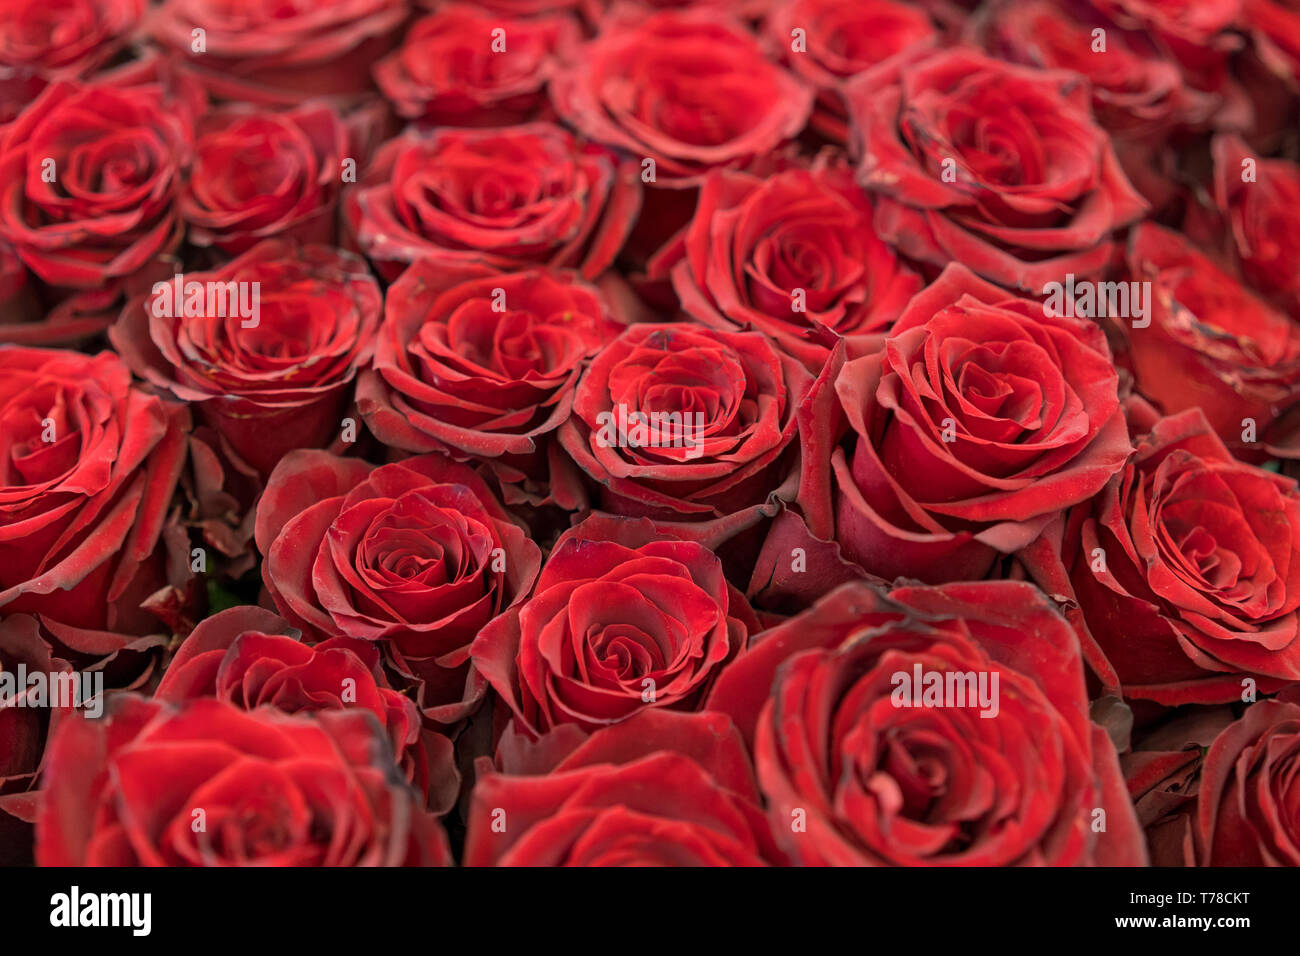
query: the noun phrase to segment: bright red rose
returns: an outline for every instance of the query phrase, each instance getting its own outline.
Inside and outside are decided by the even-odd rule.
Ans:
[[[529,597],[484,627],[470,648],[474,663],[513,715],[518,733],[533,738],[567,722],[592,731],[653,707],[697,711],[717,675],[742,648],[759,625],[746,600],[726,580],[718,557],[698,543],[668,537],[646,520],[625,520],[594,516],[559,537]]]
[[[961,48],[937,52],[904,71],[896,84],[881,84],[868,73],[851,83],[847,92],[858,134],[859,180],[875,197],[877,232],[908,256],[939,266],[956,261],[995,283],[1034,291],[1068,273],[1091,277],[1107,263],[1114,249],[1112,233],[1142,217],[1147,205],[1123,174],[1107,134],[1093,120],[1089,87],[1073,72],[1030,68],[1004,63]]]
[[[726,717],[719,714],[686,714],[648,709],[590,735],[559,734],[506,756],[498,772],[488,764],[481,768],[470,808],[464,863],[469,866],[763,866],[776,858],[761,810],[750,761],[739,735]],[[504,812],[505,829],[494,826]]]
[[[866,584],[850,583],[830,593],[809,610],[763,633],[721,675],[706,704],[731,716],[751,746],[774,837],[796,865],[1143,865],[1146,854],[1110,738],[1089,720],[1082,663],[1074,633],[1045,596],[1025,583],[1003,581],[895,589],[887,599]],[[958,693],[931,696],[932,674]],[[904,684],[920,675],[927,690]]]
[[[284,714],[270,707],[247,712],[220,700],[202,699],[178,707],[128,694],[113,698],[103,719],[70,718],[50,745],[47,786],[37,822],[37,863],[42,866],[426,866],[451,864],[446,838],[435,818],[422,808],[419,795],[393,773],[393,757],[376,719],[364,710],[320,711],[312,717]]]
[[[262,578],[281,613],[311,637],[351,636],[382,643],[395,670],[417,688],[417,702],[430,721],[450,726],[476,708],[487,686],[469,660],[469,643],[491,620],[524,597],[542,563],[540,550],[511,519],[473,469],[433,454],[379,467],[317,451],[296,451],[285,456],[272,474],[258,506],[255,538],[263,557]]]

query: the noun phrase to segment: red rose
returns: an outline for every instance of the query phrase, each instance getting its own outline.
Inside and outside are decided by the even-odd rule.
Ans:
[[[1258,52],[1270,69],[1294,88],[1300,86],[1300,6],[1293,0],[1245,0],[1238,24],[1251,32]]]
[[[776,574],[795,592],[821,587],[819,575],[790,573],[792,547],[817,550],[817,541],[836,541],[847,560],[886,580],[903,575],[934,583],[983,577],[999,554],[1010,554],[1030,544],[1063,506],[1089,499],[1122,466],[1131,449],[1117,395],[1117,376],[1102,330],[1090,321],[1053,315],[1041,305],[982,282],[962,266],[953,265],[910,302],[880,351],[840,364],[841,348],[824,370],[802,411],[803,475],[797,499],[807,530],[788,516],[768,538],[755,578]]]
[[[467,866],[763,866],[774,857],[748,755],[734,727],[720,714],[684,714],[648,709],[585,737],[569,734],[570,750],[551,753],[548,740],[505,761],[500,773],[485,767],[473,791],[464,861]]]
[[[311,718],[264,708],[250,712],[218,700],[197,700],[178,707],[128,694],[113,698],[103,719],[69,719],[51,744],[47,787],[37,822],[37,863],[42,866],[425,866],[451,863],[445,835],[411,788],[393,773],[391,750],[373,716],[361,710],[321,711]]]
[[[466,126],[503,126],[533,118],[545,104],[544,88],[558,61],[579,39],[579,27],[572,18],[561,16],[509,19],[469,5],[454,2],[439,6],[435,14],[421,19],[411,27],[399,49],[374,67],[375,80],[400,116],[443,125]]]
[[[235,5],[222,0],[166,0],[152,13],[151,33],[214,97],[271,105],[293,105],[310,96],[357,95],[370,90],[369,71],[372,63],[391,49],[410,10],[405,0],[313,0],[311,4],[288,5],[272,0],[246,0]]]
[[[872,209],[844,165],[817,160],[810,171],[788,170],[764,179],[741,172],[711,173],[701,190],[697,209],[685,236],[685,258],[672,269],[673,286],[684,310],[700,322],[721,329],[753,327],[769,335],[816,372],[824,364],[835,336],[849,337],[851,347],[865,334],[885,331],[921,285],[920,278],[897,262],[894,251],[876,236],[871,224]]]
[[[645,18],[615,16],[604,21],[597,37],[579,51],[551,81],[551,96],[557,112],[586,136],[635,157],[645,181],[673,187],[697,185],[709,168],[740,167],[768,154],[801,131],[810,111],[812,91],[766,59],[759,44],[742,28],[717,13],[702,9],[659,13]],[[643,160],[654,160],[651,178]]]
[[[621,327],[612,320],[610,305],[600,291],[568,274],[538,270],[509,274],[467,266],[455,268],[424,261],[413,264],[389,289],[372,372],[364,373],[358,387],[358,407],[371,431],[386,445],[414,452],[442,451],[454,456],[496,460],[493,465],[503,483],[540,481],[567,507],[581,505],[581,488],[564,476],[566,463],[548,438],[570,415],[575,384],[587,358],[618,334]],[[493,308],[499,295],[502,309]]]
[[[379,467],[317,451],[298,451],[287,454],[272,473],[258,507],[255,538],[263,557],[262,577],[279,611],[311,637],[347,636],[382,642],[396,670],[418,687],[417,701],[426,717],[440,724],[455,724],[477,706],[486,686],[469,661],[469,643],[490,620],[524,597],[541,564],[540,550],[509,517],[474,470],[433,454]]]
[[[1127,263],[1133,279],[1151,283],[1149,327],[1124,330],[1139,392],[1169,414],[1199,406],[1218,434],[1238,456],[1257,458],[1264,454],[1260,441],[1286,442],[1293,427],[1281,422],[1273,434],[1269,429],[1300,398],[1300,327],[1254,295],[1181,236],[1149,221],[1136,228],[1131,237]]]
[[[383,297],[360,258],[322,246],[301,246],[285,240],[268,240],[212,272],[183,274],[179,279],[156,283],[151,296],[131,302],[109,334],[114,344],[139,376],[198,406],[201,413],[241,457],[266,475],[291,448],[324,446],[340,436],[353,378],[372,353]],[[191,298],[193,288],[204,292],[202,301]]]
[[[764,633],[721,674],[706,707],[729,714],[750,742],[776,842],[798,865],[1142,865],[1146,853],[1107,733],[1090,722],[1077,639],[1046,597],[1024,582],[998,582],[895,589],[887,600],[866,584],[852,583],[833,591],[808,611]],[[933,697],[935,681],[952,691]],[[919,675],[925,688],[907,684]]]
[[[998,284],[1035,291],[1069,272],[1088,277],[1102,268],[1113,252],[1112,232],[1139,219],[1147,206],[1122,173],[1107,134],[1093,121],[1088,85],[1072,72],[1033,69],[999,62],[963,48],[936,53],[905,70],[897,84],[881,85],[868,74],[851,83],[847,93],[860,139],[859,181],[876,196],[876,231],[908,256],[940,266],[955,260]]]
[[[552,124],[539,123],[494,130],[441,129],[427,134],[413,129],[387,143],[345,205],[347,219],[361,249],[390,282],[411,262],[426,258],[442,263],[486,265],[505,270],[541,264],[578,269],[586,280],[594,279],[611,264],[624,243],[640,205],[640,189],[632,161],[619,162],[604,149],[582,146],[567,133]]]
[[[470,650],[476,666],[513,714],[519,732],[532,738],[566,722],[591,731],[649,708],[697,710],[715,678],[757,628],[757,620],[744,598],[726,581],[718,557],[698,543],[666,537],[649,522],[592,516],[560,537],[527,599],[484,627]]]
[[[0,136],[0,237],[10,242],[23,262],[49,284],[90,290],[130,276],[175,247],[184,231],[173,204],[191,148],[191,134],[184,112],[165,109],[158,87],[84,86],[63,82],[52,84]]]
[[[189,240],[199,246],[213,245],[231,255],[241,254],[262,239],[275,236],[311,243],[333,243],[335,239],[335,201],[341,185],[342,163],[351,153],[349,130],[332,109],[316,106],[273,113],[236,105],[207,115],[198,128],[192,172],[180,203],[181,214],[190,227]]]
[[[190,424],[184,406],[159,400],[132,386],[129,369],[110,351],[93,356],[57,350],[0,347],[0,435],[5,436],[5,475],[0,487],[0,608],[6,614],[37,613],[69,647],[102,657],[130,646],[129,636],[159,631],[158,614],[173,623],[188,595],[189,547],[170,513],[172,496],[185,458],[185,434]],[[169,562],[168,553],[181,552]]]
[[[1225,703],[1241,699],[1247,676],[1269,694],[1300,677],[1300,495],[1293,480],[1233,459],[1197,408],[1160,420],[1148,406],[1132,404],[1133,433],[1141,436],[1133,459],[1094,500],[1075,510],[1024,558],[1043,588],[1069,602],[1090,665],[1108,687],[1122,689],[1124,695],[1175,706],[1185,703]]]

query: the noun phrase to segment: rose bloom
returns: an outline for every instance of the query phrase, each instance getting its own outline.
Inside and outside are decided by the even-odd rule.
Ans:
[[[289,621],[313,639],[346,636],[381,642],[393,669],[414,688],[423,714],[437,724],[454,725],[476,708],[487,686],[469,660],[469,643],[491,620],[524,597],[541,565],[541,551],[512,520],[472,468],[431,454],[380,467],[318,451],[295,451],[285,456],[272,474],[258,507],[254,538],[264,558],[261,576],[276,606]]]
[[[1168,414],[1199,406],[1221,438],[1235,454],[1255,460],[1265,454],[1263,443],[1294,444],[1294,425],[1280,420],[1300,399],[1300,326],[1253,294],[1180,235],[1153,223],[1142,223],[1129,238],[1128,265],[1133,280],[1151,282],[1149,327],[1124,329],[1138,391]]]
[[[189,418],[184,405],[163,401],[132,386],[129,369],[111,352],[88,355],[60,350],[0,347],[0,436],[4,437],[0,497],[0,613],[35,613],[72,649],[94,652],[98,659],[131,646],[133,636],[160,631],[160,617],[174,624],[189,596],[189,545],[170,515],[171,501],[184,461]]]
[[[640,186],[633,161],[619,160],[603,148],[582,145],[563,129],[545,122],[492,130],[439,129],[431,133],[412,129],[386,143],[345,205],[346,218],[359,247],[388,281],[394,280],[410,262],[425,259],[451,264],[482,264],[506,271],[540,264],[576,268],[588,281],[600,275],[619,253],[640,207]]]
[[[781,52],[781,59],[796,75],[818,90],[810,127],[831,142],[844,146],[849,140],[848,115],[843,96],[844,82],[873,68],[881,75],[896,71],[934,47],[941,35],[925,10],[894,0],[777,0],[765,21],[765,31],[772,46]],[[802,48],[796,52],[796,28],[803,31]]]
[[[621,330],[603,293],[570,274],[544,269],[502,275],[484,267],[449,267],[422,260],[412,265],[388,290],[384,323],[379,333],[373,369],[364,372],[358,386],[357,403],[369,429],[387,446],[414,452],[442,451],[460,458],[490,459],[502,484],[549,485],[551,495],[570,508],[582,504],[583,492],[550,436],[570,415],[575,385],[587,359]],[[493,307],[499,290],[504,296],[504,312]]]
[[[334,111],[324,106],[311,106],[276,112],[235,105],[205,116],[198,129],[192,171],[180,202],[180,213],[189,226],[189,242],[199,246],[214,246],[234,256],[246,251],[262,239],[275,236],[311,243],[333,243],[336,237],[335,204],[341,184],[342,161],[353,153],[348,129]]]
[[[332,638],[312,646],[301,642],[301,633],[273,613],[257,607],[231,607],[201,621],[176,650],[154,696],[174,704],[210,696],[247,710],[271,705],[286,713],[357,708],[371,713],[385,732],[405,779],[430,801],[433,810],[446,812],[454,802],[459,785],[449,739],[422,729],[416,703],[390,687],[380,666],[380,652],[374,643],[351,637]]]
[[[1233,459],[1198,408],[1162,419],[1140,399],[1129,403],[1131,426],[1138,438],[1136,455],[1096,498],[1074,510],[1024,558],[1031,573],[1045,589],[1068,600],[1090,665],[1106,686],[1122,690],[1126,697],[1154,700],[1165,705],[1224,703],[1241,699],[1245,677],[1255,681],[1265,694],[1300,679],[1300,616],[1300,498],[1293,480]]]
[[[560,57],[570,52],[579,39],[578,23],[569,16],[545,16],[511,19],[465,4],[452,2],[438,7],[435,13],[416,22],[407,33],[400,48],[373,68],[377,84],[400,116],[443,125],[466,126],[503,126],[533,118],[545,105],[545,86]],[[495,49],[493,30],[503,29],[505,49]]]
[[[632,155],[645,171],[644,159],[654,161],[654,183],[660,186],[695,186],[711,167],[743,167],[800,133],[810,112],[812,91],[766,59],[759,44],[735,22],[705,8],[640,17],[612,15],[604,20],[596,38],[578,51],[551,80],[551,97],[557,112],[587,137]]]
[[[202,699],[177,706],[129,694],[112,697],[102,719],[68,719],[51,745],[37,830],[36,859],[40,866],[449,866],[451,859],[445,835],[434,817],[422,808],[420,796],[394,772],[392,753],[374,716],[362,710],[322,710],[312,716],[284,714],[270,707],[247,712],[225,701]]]
[[[762,866],[779,858],[771,842],[745,745],[728,719],[720,714],[690,714],[648,709],[589,735],[564,735],[564,750],[558,741],[531,750],[503,745],[498,752],[499,770],[484,761],[471,798],[464,861],[467,866]],[[492,826],[504,810],[508,826],[503,833]]]
[[[705,709],[729,714],[751,746],[774,837],[795,865],[880,866],[1144,865],[1147,855],[1120,772],[1114,747],[1104,730],[1089,721],[1083,669],[1075,635],[1046,596],[1023,582],[998,581],[895,589],[888,598],[859,581],[832,591],[806,612],[762,633],[718,678]],[[983,683],[983,691],[937,701],[910,698],[901,679],[919,674],[963,675]]]
[[[810,170],[788,170],[763,179],[743,172],[712,172],[705,181],[693,219],[684,236],[684,258],[672,268],[673,286],[684,310],[698,321],[719,329],[754,328],[767,334],[816,372],[825,363],[837,335],[856,345],[864,336],[886,330],[921,285],[921,279],[897,261],[894,251],[878,237],[871,226],[872,208],[845,165],[818,159]]]
[[[374,61],[392,49],[410,10],[405,0],[321,0],[287,6],[274,0],[245,0],[235,5],[222,0],[166,0],[151,13],[150,29],[155,39],[214,97],[268,105],[293,105],[314,96],[354,96],[370,91],[369,70]],[[202,29],[203,50],[198,50],[194,30]]]
[[[648,521],[593,516],[561,535],[529,596],[483,628],[470,649],[475,664],[514,718],[517,732],[532,739],[559,725],[571,723],[592,731],[648,708],[699,710],[709,687],[759,625],[744,597],[726,581],[719,558],[699,543],[668,537]]]
[[[847,94],[858,133],[859,180],[875,197],[877,232],[907,256],[940,266],[954,260],[998,284],[1035,291],[1070,272],[1084,278],[1098,272],[1113,254],[1112,232],[1141,218],[1147,205],[1122,173],[1109,138],[1093,119],[1088,86],[1073,72],[1034,69],[996,61],[964,48],[938,52],[907,68],[895,84],[878,84],[869,73],[850,83]]]
[[[244,459],[266,475],[291,448],[324,446],[339,437],[356,370],[371,357],[383,297],[360,258],[322,246],[301,246],[285,240],[268,240],[211,273],[184,273],[183,284],[234,284],[239,294],[251,295],[252,283],[259,283],[256,323],[224,299],[211,315],[206,297],[192,315],[188,291],[178,298],[173,280],[156,283],[152,294],[128,305],[109,337],[139,376],[197,406],[200,413]]]
[[[820,542],[837,541],[844,559],[886,580],[903,575],[932,583],[984,577],[999,554],[1011,554],[1033,541],[1062,506],[1090,499],[1121,468],[1131,449],[1117,395],[1117,376],[1102,330],[1089,320],[1049,315],[1041,305],[983,282],[962,266],[953,265],[910,302],[879,351],[842,363],[840,348],[814,387],[802,415],[803,473],[797,499],[803,524],[788,516],[769,536],[754,577],[780,576],[783,587],[810,597],[809,588],[823,587],[819,573],[840,574],[829,565],[811,574],[792,573],[791,549],[804,547],[811,562]]]
[[[191,146],[191,132],[184,112],[166,109],[157,87],[121,87],[58,82],[49,86],[0,136],[0,237],[8,241],[26,265],[41,279],[54,286],[93,289],[132,275],[155,258],[173,251],[183,232],[174,201]]]

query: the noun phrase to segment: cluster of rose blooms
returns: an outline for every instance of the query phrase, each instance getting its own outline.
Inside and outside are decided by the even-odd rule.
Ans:
[[[103,675],[103,716],[67,703],[0,702],[0,862],[53,865],[991,865],[1300,865],[1300,494],[1289,475],[1300,452],[1300,5],[1292,0],[183,0],[2,0],[0,11],[0,672]],[[997,704],[898,706],[898,674],[994,674]],[[1143,316],[1044,307],[1046,289],[1062,282],[1147,289]],[[626,422],[677,413],[694,427],[690,445],[627,441]],[[257,292],[255,317],[176,294],[189,284]]]

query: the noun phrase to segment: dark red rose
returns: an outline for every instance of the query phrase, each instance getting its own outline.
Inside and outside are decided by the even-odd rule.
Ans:
[[[387,143],[345,205],[348,222],[361,249],[390,282],[411,262],[426,258],[441,263],[485,265],[504,270],[540,265],[577,268],[585,279],[594,279],[611,264],[624,243],[640,205],[640,187],[633,161],[619,161],[604,149],[582,145],[559,127],[538,123],[495,130],[441,129],[428,134],[413,129]]]
[[[850,583],[831,592],[808,611],[765,632],[721,674],[706,707],[729,714],[751,745],[774,836],[793,862],[800,865],[1143,865],[1146,853],[1109,736],[1089,720],[1082,663],[1074,633],[1043,594],[1021,582],[997,581],[895,589],[887,599],[866,584]],[[933,698],[928,686],[939,679],[953,691]],[[906,684],[919,675],[927,691]]]
[[[1136,454],[1095,499],[1073,510],[1024,558],[1042,587],[1068,603],[1090,665],[1106,686],[1122,690],[1125,696],[1167,704],[1235,702],[1254,681],[1262,693],[1271,693],[1300,677],[1300,497],[1294,481],[1234,459],[1196,408],[1161,420],[1145,403],[1130,403],[1133,433],[1138,436]]]
[[[287,5],[276,0],[243,0],[235,5],[224,0],[167,0],[151,14],[150,30],[159,43],[215,97],[269,105],[294,105],[311,96],[355,95],[371,90],[369,71],[372,64],[392,48],[410,11],[406,0],[323,0]]]
[[[449,739],[422,728],[416,703],[391,688],[381,669],[378,645],[357,638],[335,637],[312,646],[301,642],[301,633],[275,614],[258,607],[232,607],[201,621],[176,651],[154,696],[174,704],[209,696],[248,710],[267,705],[288,713],[357,708],[369,711],[383,728],[405,778],[427,799],[435,813],[450,810],[460,787]]]
[[[475,709],[487,686],[469,661],[469,645],[482,628],[527,593],[541,564],[541,551],[511,519],[473,469],[433,454],[379,467],[317,451],[295,451],[285,456],[272,474],[258,507],[255,538],[264,559],[262,577],[280,613],[311,637],[347,636],[382,642],[396,670],[417,686],[421,711],[434,723],[453,724]]]
[[[804,368],[761,333],[715,330],[685,323],[634,324],[597,354],[578,384],[571,417],[560,427],[559,440],[576,465],[600,485],[599,508],[628,517],[649,517],[673,533],[717,547],[776,512],[779,500],[791,500],[796,490],[797,456],[795,411],[812,378]]]
[[[841,348],[820,376],[802,413],[803,470],[797,502],[807,529],[788,515],[767,540],[755,578],[779,575],[783,587],[799,593],[822,587],[820,563],[811,574],[792,573],[791,549],[818,550],[817,542],[837,541],[845,559],[886,580],[905,575],[932,583],[984,577],[999,554],[1011,554],[1033,541],[1061,507],[1093,497],[1122,466],[1131,449],[1117,394],[1117,376],[1102,330],[1091,321],[1052,315],[1041,305],[982,282],[963,266],[953,265],[908,304],[880,351],[841,363]]]
[[[816,373],[823,366],[836,335],[849,338],[851,347],[865,334],[885,331],[921,285],[920,278],[898,262],[892,249],[876,236],[871,224],[872,208],[845,165],[817,160],[811,170],[788,170],[765,179],[741,172],[714,172],[705,181],[693,219],[685,235],[685,258],[672,268],[673,285],[683,309],[697,320],[720,330],[751,327],[771,335],[785,351],[797,356]]]
[[[392,752],[374,716],[360,709],[319,711],[313,716],[284,714],[271,707],[248,712],[222,700],[202,699],[177,706],[128,694],[112,698],[103,719],[68,719],[50,745],[47,784],[37,825],[36,859],[40,866],[413,866],[450,865],[451,859],[445,835],[434,817],[422,808],[420,796],[394,772]]]
[[[372,356],[375,332],[381,319],[382,294],[361,258],[321,246],[303,246],[280,239],[268,240],[212,272],[182,274],[179,296],[175,279],[155,284],[152,294],[129,304],[109,336],[136,374],[186,401],[196,403],[200,413],[242,457],[266,475],[291,448],[324,446],[339,439],[355,373]],[[209,308],[208,286],[240,295],[238,308],[224,291]],[[204,299],[190,307],[190,287],[204,291]]]
[[[1236,454],[1256,458],[1264,454],[1263,442],[1287,443],[1291,429],[1284,421],[1272,432],[1270,427],[1300,400],[1300,326],[1262,301],[1180,235],[1148,221],[1133,231],[1127,259],[1132,279],[1150,283],[1150,326],[1124,331],[1138,391],[1168,414],[1199,406],[1218,434]]]
[[[668,537],[648,521],[593,517],[566,532],[556,543],[529,597],[483,628],[470,649],[475,665],[513,714],[518,733],[533,738],[567,722],[593,731],[647,709],[697,710],[721,669],[740,651],[759,624],[744,598],[726,581],[719,558],[701,544]]]
[[[344,159],[354,158],[348,128],[331,108],[311,105],[277,113],[234,105],[207,115],[198,127],[192,171],[180,202],[181,215],[189,226],[189,241],[198,246],[214,246],[234,256],[246,251],[260,240],[274,236],[310,243],[334,243],[336,235],[335,204],[341,185]]]
[[[603,293],[568,273],[537,270],[501,275],[483,267],[447,266],[423,260],[414,264],[389,288],[373,368],[364,373],[357,389],[358,407],[371,431],[387,446],[414,452],[441,451],[458,458],[491,459],[503,484],[539,480],[561,504],[577,508],[581,503],[582,489],[564,477],[566,462],[548,439],[569,416],[576,382],[586,360],[621,330]]]
[[[507,18],[467,4],[453,2],[438,6],[436,13],[413,23],[399,49],[374,67],[376,83],[401,117],[443,125],[466,126],[503,126],[533,118],[545,105],[545,86],[558,62],[579,40],[579,26],[570,16]]]
[[[885,73],[898,69],[938,44],[941,35],[925,10],[894,0],[778,0],[765,20],[765,30],[770,44],[781,53],[781,60],[797,75],[818,90],[810,126],[831,142],[843,145],[849,140],[848,116],[842,93],[844,82],[873,68]]]
[[[908,256],[940,266],[955,260],[998,284],[1034,291],[1068,273],[1091,277],[1107,263],[1114,249],[1112,233],[1142,217],[1147,205],[1123,174],[1107,134],[1093,120],[1088,86],[1077,73],[1009,65],[961,48],[938,52],[907,68],[896,84],[880,84],[868,73],[851,83],[847,91],[862,154],[858,180],[875,195],[876,231]]]
[[[662,186],[697,186],[708,169],[742,167],[768,154],[801,131],[810,112],[812,90],[766,59],[758,42],[735,22],[707,9],[662,12],[648,17],[614,15],[602,21],[600,33],[551,79],[551,95],[556,111],[585,135],[634,157],[644,180]],[[654,160],[653,178],[643,160]]]
[[[745,745],[728,719],[721,714],[687,714],[648,709],[588,736],[567,734],[563,750],[548,738],[504,761],[499,773],[486,765],[473,791],[464,860],[467,866],[764,866],[775,858]]]
[[[1293,88],[1300,87],[1300,5],[1293,0],[1244,0],[1237,27],[1248,29],[1254,39],[1256,50],[1269,68]]]
[[[185,112],[166,109],[158,87],[120,87],[104,84],[86,86],[61,82],[50,85],[0,136],[0,234],[33,272],[50,285],[92,290],[130,276],[175,247],[184,232],[174,202],[191,147],[191,133]]]
[[[160,631],[159,614],[172,623],[189,596],[189,546],[171,514],[171,501],[184,460],[189,417],[183,405],[163,401],[132,386],[129,369],[111,351],[92,356],[57,350],[0,347],[0,434],[3,438],[3,475],[0,481],[0,607],[4,614],[35,613],[70,647],[100,657],[128,648],[132,636]]]

